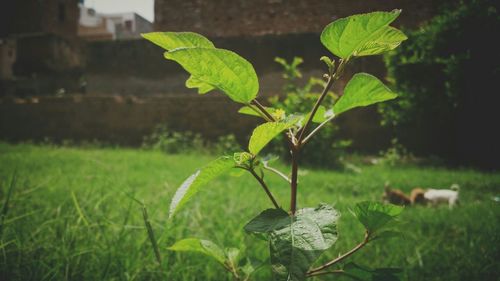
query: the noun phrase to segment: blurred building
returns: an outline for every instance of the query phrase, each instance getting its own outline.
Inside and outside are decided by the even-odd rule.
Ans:
[[[71,87],[71,74],[79,71],[83,64],[81,49],[77,35],[79,11],[78,6],[78,0],[5,0],[0,9],[0,95],[21,94],[38,94],[45,91],[54,91],[58,88],[64,88]]]
[[[141,33],[153,31],[153,27],[152,23],[134,12],[125,13],[107,14],[97,13],[94,9],[86,7],[82,4],[80,4],[80,14],[78,30],[78,36],[87,41],[114,40],[129,39],[135,39],[140,38]]]
[[[0,37],[30,37],[48,34],[55,35],[70,40],[75,38],[78,25],[79,10],[78,9],[78,0],[4,0],[1,5],[0,12]]]

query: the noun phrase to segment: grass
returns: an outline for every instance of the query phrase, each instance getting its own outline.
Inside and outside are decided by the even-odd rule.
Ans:
[[[214,158],[207,155],[166,155],[159,152],[127,149],[81,149],[26,145],[12,145],[0,143],[0,201],[3,207],[9,201],[2,223],[0,242],[0,280],[231,280],[213,260],[195,254],[170,252],[166,248],[179,239],[190,237],[208,239],[226,247],[243,247],[248,255],[263,259],[268,256],[266,243],[248,236],[242,229],[244,224],[263,209],[271,207],[270,202],[250,175],[236,173],[221,178],[205,188],[173,221],[167,221],[169,201],[178,185],[198,167]],[[445,206],[434,208],[417,207],[405,209],[398,228],[404,232],[404,237],[375,242],[353,256],[351,260],[375,267],[399,266],[404,268],[403,277],[408,280],[498,280],[500,276],[500,205],[490,198],[499,194],[500,174],[465,170],[450,170],[442,168],[363,166],[361,174],[319,170],[305,170],[300,177],[299,206],[314,206],[321,202],[333,204],[342,214],[339,226],[340,237],[336,245],[322,257],[320,261],[327,261],[361,241],[363,234],[361,226],[353,218],[349,210],[356,202],[367,200],[379,200],[385,182],[407,191],[416,186],[429,187],[448,187],[452,183],[460,183],[461,205],[451,211]],[[273,175],[267,175],[266,179],[281,205],[288,207],[288,188],[285,182]],[[142,204],[146,206],[150,223],[158,242],[162,263],[158,264],[144,223]],[[270,268],[262,268],[253,280],[270,280]],[[314,280],[344,280],[334,276],[325,276]]]

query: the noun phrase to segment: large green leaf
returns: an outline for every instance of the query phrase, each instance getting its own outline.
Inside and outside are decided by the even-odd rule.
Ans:
[[[289,224],[289,219],[290,217],[288,213],[282,209],[267,209],[254,218],[244,226],[245,231],[252,233],[268,233],[274,230],[274,229],[278,229]]]
[[[323,204],[316,208],[312,208],[302,209],[296,212],[295,216],[288,215],[285,211],[277,209],[269,209],[263,212],[249,222],[245,227],[246,231],[258,233],[268,233],[270,242],[271,260],[272,269],[276,280],[298,281],[306,279],[306,274],[312,264],[321,254],[335,243],[338,235],[336,225],[339,215],[331,206]]]
[[[199,34],[191,32],[152,32],[150,33],[141,34],[144,38],[161,47],[169,51],[179,48],[215,48],[212,42],[205,37]],[[191,88],[199,88],[198,93],[204,94],[214,89],[215,87],[202,81],[194,76],[190,76],[190,78],[186,82],[186,87]]]
[[[187,88],[198,88],[198,93],[200,94],[204,94],[209,92],[215,89],[215,86],[214,86],[210,84],[206,83],[192,75],[187,79],[185,84]]]
[[[272,269],[276,280],[301,281],[306,279],[306,274],[312,264],[323,252],[331,247],[336,242],[338,235],[336,225],[339,215],[331,206],[325,205],[320,205],[317,209],[309,208],[299,210],[294,217],[287,218],[290,223],[287,226],[273,230],[270,234],[270,245]]]
[[[402,272],[401,269],[395,268],[383,268],[373,269],[350,262],[345,265],[343,269],[343,273],[348,276],[355,280],[360,281],[398,281],[401,279],[397,276]]]
[[[384,204],[377,202],[370,202],[367,201],[356,204],[353,211],[358,220],[362,223],[369,232],[372,233],[378,230],[394,219],[396,217],[402,212],[404,208],[402,207],[390,204]]]
[[[223,265],[224,265],[226,261],[226,257],[223,250],[218,246],[214,243],[208,240],[202,240],[195,238],[188,238],[176,242],[176,243],[167,249],[174,251],[179,251],[198,252],[213,258]]]
[[[228,171],[235,166],[235,163],[233,157],[223,156],[211,162],[203,168],[197,171],[183,182],[181,186],[177,190],[170,204],[169,217],[171,217],[191,199],[200,189],[205,184]]]
[[[262,124],[255,128],[250,139],[248,147],[250,152],[255,155],[256,155],[273,139],[285,130],[294,126],[294,122],[269,122]]]
[[[339,19],[326,26],[321,35],[321,41],[328,50],[339,57],[345,59],[355,56],[361,56],[376,55],[395,48],[403,41],[408,38],[401,31],[389,26],[400,14],[402,10],[395,10],[391,12],[377,12],[355,15]]]
[[[163,48],[168,51],[178,48],[193,48],[197,47],[204,48],[215,48],[213,43],[205,37],[199,34],[191,32],[151,32],[141,34],[142,37]]]
[[[257,76],[253,67],[248,61],[235,53],[224,49],[206,48],[179,48],[165,53],[165,58],[176,61],[188,72],[204,85],[208,84],[226,93],[232,100],[242,103],[248,103],[256,97],[259,89],[259,85]]]
[[[358,73],[349,81],[344,90],[344,93],[334,106],[333,111],[336,116],[353,108],[365,106],[384,101],[393,99],[398,96],[393,92],[379,80],[375,77],[366,73]]]

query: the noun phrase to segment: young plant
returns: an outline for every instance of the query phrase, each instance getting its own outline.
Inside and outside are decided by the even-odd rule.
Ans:
[[[164,55],[166,59],[176,61],[191,75],[186,82],[187,88],[197,88],[199,93],[203,94],[216,89],[221,91],[234,101],[244,105],[241,113],[260,116],[265,122],[254,129],[248,144],[248,151],[239,151],[229,156],[222,156],[195,172],[177,190],[171,202],[169,216],[175,216],[197,192],[213,179],[235,168],[247,171],[258,181],[273,207],[263,211],[244,226],[246,232],[265,238],[269,242],[271,266],[275,280],[301,281],[309,277],[327,274],[341,274],[357,280],[395,280],[398,271],[394,269],[372,269],[343,261],[375,239],[395,233],[382,230],[403,210],[399,207],[372,202],[363,202],[354,206],[353,213],[365,228],[364,239],[348,252],[320,266],[313,266],[314,262],[338,240],[337,221],[340,215],[332,206],[321,204],[314,208],[297,208],[297,199],[299,160],[302,150],[321,128],[338,116],[352,109],[396,98],[395,94],[374,76],[366,73],[355,74],[345,87],[342,95],[330,109],[321,105],[334,82],[340,78],[349,62],[361,56],[377,55],[396,48],[406,37],[401,31],[389,25],[400,15],[400,9],[389,12],[376,12],[351,16],[337,20],[326,26],[321,35],[321,43],[338,58],[322,57],[328,68],[324,88],[309,113],[283,112],[273,108],[263,106],[257,99],[259,88],[258,78],[252,65],[246,60],[233,52],[215,47],[213,43],[201,35],[189,32],[158,32],[143,34],[144,38],[167,50]],[[239,250],[234,248],[224,249],[209,241],[192,238],[179,241],[169,248],[174,251],[194,251],[213,257],[238,280],[248,280],[257,267],[248,259],[241,259]],[[290,176],[271,167],[266,159],[261,158],[259,154],[266,145],[280,134],[284,135],[288,141],[291,160]],[[277,200],[264,180],[264,172],[277,172],[290,186],[290,201],[287,210]],[[342,261],[343,267],[330,270],[333,266],[338,266]],[[313,122],[318,124],[312,131]]]

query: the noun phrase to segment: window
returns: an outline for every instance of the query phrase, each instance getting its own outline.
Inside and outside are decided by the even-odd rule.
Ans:
[[[125,29],[128,31],[132,31],[132,28],[133,24],[132,20],[126,20],[125,23]]]

